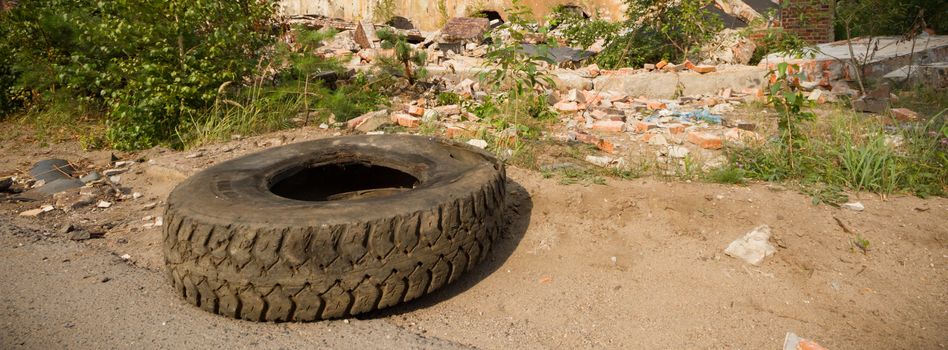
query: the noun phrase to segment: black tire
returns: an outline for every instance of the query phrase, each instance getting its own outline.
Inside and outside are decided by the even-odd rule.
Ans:
[[[168,275],[176,291],[191,303],[207,311],[231,317],[256,321],[308,321],[345,317],[388,307],[420,297],[452,282],[486,256],[501,227],[505,196],[505,171],[502,164],[485,151],[429,137],[380,135],[342,137],[292,144],[259,152],[215,165],[187,179],[173,190],[167,201],[163,247]],[[366,177],[383,187],[392,185],[390,179],[406,174],[418,180],[411,189],[361,190],[346,187],[368,187],[358,177]],[[321,176],[348,191],[341,200],[325,200],[333,186],[306,184]],[[382,179],[371,179],[377,172],[387,175]]]

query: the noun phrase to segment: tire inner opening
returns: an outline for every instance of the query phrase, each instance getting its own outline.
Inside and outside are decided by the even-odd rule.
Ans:
[[[410,174],[388,167],[360,162],[344,162],[340,163],[322,164],[310,167],[290,169],[274,177],[274,181],[270,186],[270,191],[279,196],[291,199],[305,201],[322,201],[345,200],[387,196],[410,190],[419,184],[419,180]]]

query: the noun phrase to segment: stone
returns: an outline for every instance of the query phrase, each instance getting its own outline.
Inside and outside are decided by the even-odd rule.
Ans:
[[[26,217],[35,217],[41,214],[47,212],[42,208],[37,208],[35,209],[27,210],[20,213],[19,212],[19,216]]]
[[[667,155],[672,158],[680,159],[684,158],[689,154],[689,150],[686,148],[682,146],[676,146],[672,145],[674,146],[669,146],[667,150]]]
[[[688,142],[699,146],[706,149],[710,149],[714,150],[723,148],[723,141],[722,137],[713,133],[709,132],[700,132],[694,131],[688,133],[687,138]]]
[[[735,258],[739,258],[752,265],[759,266],[765,258],[776,253],[776,248],[768,242],[772,234],[771,228],[767,225],[761,225],[730,243],[725,250],[726,254]]]
[[[483,41],[485,32],[490,28],[490,21],[486,18],[464,17],[455,17],[448,20],[441,31],[443,41],[448,42],[471,42],[479,44]]]
[[[467,142],[467,144],[481,149],[485,149],[489,146],[488,145],[487,141],[480,139],[472,139]]]
[[[107,201],[99,201],[96,206],[99,208],[108,208],[112,206],[112,203]]]
[[[593,80],[582,76],[574,71],[570,70],[564,70],[560,69],[553,72],[552,80],[556,83],[556,87],[562,91],[566,91],[567,89],[588,90],[593,89]],[[597,77],[603,79],[604,75]]]
[[[647,141],[649,145],[656,146],[664,146],[668,145],[668,141],[667,140],[663,135],[659,134],[655,134],[650,137]]]
[[[649,101],[646,105],[648,109],[653,110],[660,110],[665,109],[667,108],[667,104],[659,101]]]
[[[594,122],[591,129],[593,130],[606,132],[619,133],[624,131],[625,123],[621,121],[603,120]]]
[[[102,176],[99,172],[95,171],[92,171],[78,179],[84,183],[89,183],[94,182],[99,180],[103,177]]]
[[[126,172],[130,169],[126,168],[114,168],[112,169],[103,170],[102,175],[108,177],[121,174]]]
[[[438,112],[440,115],[447,116],[457,115],[461,113],[461,110],[459,105],[454,104],[452,105],[448,105],[436,107],[433,109]]]
[[[360,21],[356,28],[353,39],[364,49],[378,49],[380,41],[377,35],[374,24],[370,21]]]
[[[0,180],[0,192],[5,192],[5,191],[9,190],[13,183],[13,181],[12,177],[6,177],[1,179]]]
[[[840,206],[841,208],[859,212],[859,211],[863,211],[865,209],[864,205],[860,202],[852,202],[848,203],[845,203]]]
[[[906,108],[894,108],[890,110],[892,116],[896,119],[900,121],[914,121],[918,119],[918,113]]]
[[[431,122],[439,120],[440,116],[440,115],[436,110],[432,109],[426,109],[421,118],[422,122]]]
[[[561,112],[570,113],[579,111],[579,106],[576,102],[572,101],[562,101],[555,104],[554,108]]]
[[[612,163],[613,159],[609,157],[603,156],[601,156],[587,155],[585,159],[588,162],[601,167],[605,167]]]
[[[864,96],[852,101],[852,106],[855,111],[860,112],[879,114],[883,113],[888,107],[888,101],[886,100],[873,98],[866,96]]]
[[[807,99],[814,102],[819,104],[823,104],[826,103],[827,99],[826,93],[824,90],[817,88],[818,89],[814,89],[808,96]]]

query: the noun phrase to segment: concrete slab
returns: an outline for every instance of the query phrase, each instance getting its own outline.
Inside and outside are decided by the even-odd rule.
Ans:
[[[855,70],[851,64],[847,64],[854,56],[858,62],[867,61],[865,76],[868,80],[879,80],[889,73],[909,64],[928,64],[948,61],[948,36],[944,35],[933,36],[923,35],[916,39],[913,46],[913,41],[896,36],[870,38],[858,38],[853,40],[853,56],[850,53],[847,41],[843,40],[816,46],[817,52],[813,58],[797,58],[780,54],[769,55],[762,60],[759,66],[772,68],[782,61],[799,65],[809,81],[820,81],[824,86],[835,80],[855,80]]]
[[[630,96],[643,96],[651,98],[674,98],[680,83],[683,95],[716,94],[720,91],[728,88],[734,91],[740,91],[747,88],[761,88],[766,84],[767,67],[742,66],[719,66],[719,71],[705,74],[701,74],[693,72],[669,73],[663,72],[643,72],[627,74],[605,74],[593,79],[594,90],[622,92]]]

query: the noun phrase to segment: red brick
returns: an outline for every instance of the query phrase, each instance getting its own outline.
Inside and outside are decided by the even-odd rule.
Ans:
[[[392,118],[394,122],[401,126],[412,128],[419,127],[421,123],[421,119],[404,113],[397,113],[392,115]]]
[[[674,123],[672,124],[667,124],[666,127],[671,134],[679,134],[684,133],[686,127],[682,124],[678,123]]]
[[[412,115],[420,117],[424,115],[425,111],[425,108],[419,106],[413,105],[409,106],[408,105],[407,112]]]

